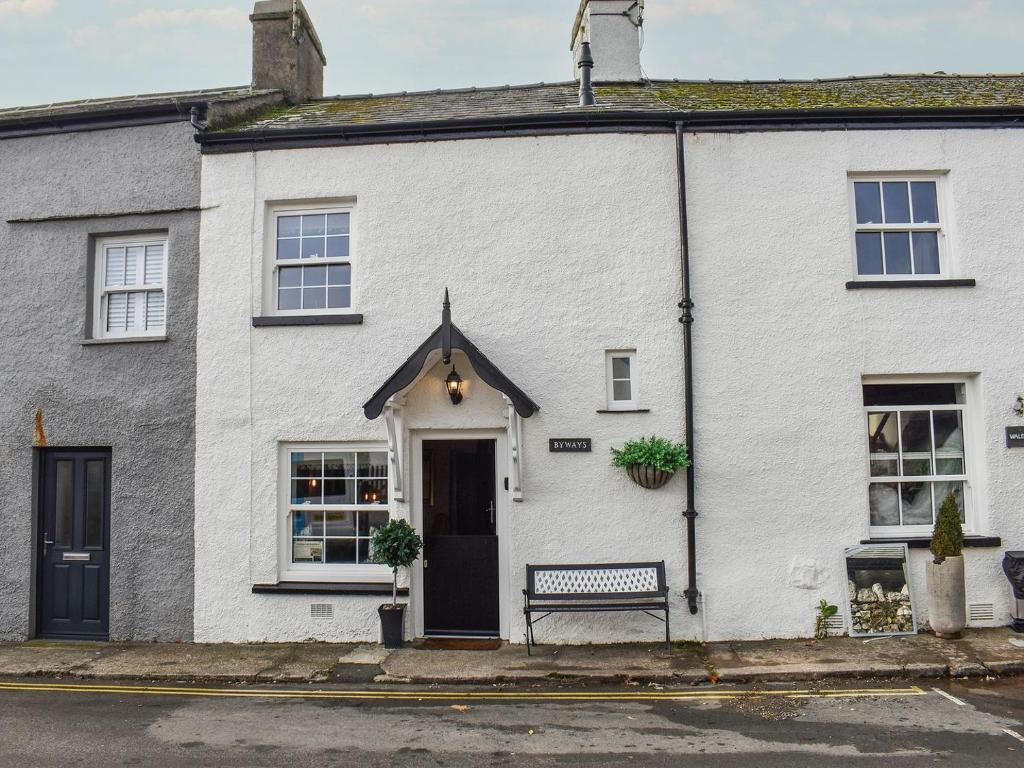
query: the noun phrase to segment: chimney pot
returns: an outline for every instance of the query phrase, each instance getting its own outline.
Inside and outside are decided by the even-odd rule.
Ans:
[[[592,71],[594,64],[589,42],[582,42],[577,67],[579,71],[580,90],[579,91],[579,102],[580,106],[594,106],[596,103],[596,99],[592,84]]]
[[[262,0],[256,2],[250,18],[253,30],[252,86],[257,89],[275,89],[284,91],[289,102],[299,102],[323,96],[323,69],[327,62],[314,27],[301,0]]]

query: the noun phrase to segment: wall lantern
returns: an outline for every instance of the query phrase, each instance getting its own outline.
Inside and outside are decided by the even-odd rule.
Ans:
[[[454,364],[452,370],[446,378],[445,382],[447,390],[453,405],[457,405],[462,401],[463,397],[461,390],[463,381],[455,369]]]
[[[1014,413],[1020,416],[1024,417],[1024,394],[1018,396],[1016,403],[1013,409]]]

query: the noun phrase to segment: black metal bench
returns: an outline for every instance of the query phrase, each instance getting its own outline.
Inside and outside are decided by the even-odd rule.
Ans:
[[[668,590],[664,561],[654,562],[556,565],[527,565],[527,588],[523,590],[524,600],[524,613],[527,625],[527,654],[535,643],[534,624],[554,613],[639,611],[664,622],[666,645],[670,643]],[[664,616],[655,615],[654,611],[663,612]]]

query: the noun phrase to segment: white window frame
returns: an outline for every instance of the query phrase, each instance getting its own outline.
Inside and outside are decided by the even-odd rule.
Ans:
[[[963,530],[966,535],[976,535],[978,530],[975,479],[979,476],[978,457],[980,453],[977,436],[977,404],[973,402],[971,382],[964,378],[926,377],[864,378],[862,385],[956,384],[963,387],[965,403],[956,404],[934,404],[903,406],[875,405],[863,407],[863,426],[862,441],[865,458],[865,487],[869,493],[871,484],[910,482],[963,482],[964,519]],[[880,455],[871,453],[867,436],[869,428],[869,414],[881,412],[924,412],[953,410],[960,411],[964,446],[964,473],[960,475],[884,476],[871,476],[871,459],[879,460]],[[867,505],[869,536],[874,539],[893,538],[897,539],[931,537],[935,524],[919,525],[876,526],[870,524],[870,501]],[[902,437],[900,433],[897,460],[902,460]],[[934,448],[934,425],[931,421],[932,442]],[[936,456],[932,455],[933,469]]]
[[[96,238],[95,245],[93,271],[92,324],[92,339],[125,339],[165,337],[167,333],[170,306],[168,285],[169,239],[166,234],[154,235],[124,235]],[[139,282],[130,286],[105,287],[107,249],[121,247],[145,247],[159,245],[163,247],[162,284]],[[109,293],[149,293],[162,291],[164,299],[164,323],[160,329],[135,329],[120,331],[108,331],[106,327],[106,300]],[[142,307],[137,307],[136,312],[141,314],[144,326],[146,308],[144,302]],[[145,262],[139,270],[141,280],[145,279]]]
[[[951,224],[947,201],[946,183],[948,174],[944,171],[928,172],[848,173],[848,190],[851,237],[852,270],[855,281],[873,282],[878,281],[934,280],[953,279],[955,275],[952,250],[949,243]],[[857,220],[855,184],[861,182],[877,183],[892,182],[934,182],[936,190],[936,202],[939,221],[935,223],[860,224]],[[859,272],[856,237],[859,232],[937,232],[939,273],[916,274],[913,255],[911,251],[911,274],[863,274]],[[883,268],[885,264],[883,236]],[[884,212],[884,198],[882,204]]]
[[[349,202],[320,206],[311,206],[307,204],[275,204],[270,209],[268,217],[269,222],[264,275],[267,288],[264,292],[264,315],[283,316],[328,315],[332,316],[357,314],[357,292],[356,227],[355,202]],[[349,213],[349,255],[345,257],[326,257],[311,259],[277,259],[277,245],[278,219],[284,216],[323,215]],[[278,270],[282,267],[317,266],[327,266],[346,263],[350,269],[350,306],[346,308],[299,309],[285,310],[278,309]]]
[[[345,452],[368,451],[388,453],[387,442],[347,442],[294,443],[279,443],[278,497],[277,514],[279,522],[278,529],[278,563],[279,581],[339,583],[351,582],[360,583],[391,583],[392,572],[384,565],[366,563],[362,564],[292,563],[291,490],[291,453],[296,452]],[[388,461],[388,505],[373,505],[373,511],[387,512],[389,520],[395,519],[395,502],[392,491],[393,481]],[[328,511],[356,511],[366,509],[368,505],[353,504],[349,505],[316,505],[314,509],[324,509]]]
[[[605,357],[606,381],[606,396],[607,410],[614,411],[630,411],[639,409],[638,373],[637,368],[637,353],[635,349],[622,349],[620,350],[606,350]],[[613,376],[613,362],[614,358],[627,358],[629,362],[630,374],[629,378],[631,399],[627,400],[618,400],[614,398],[614,389],[613,384],[616,380]]]

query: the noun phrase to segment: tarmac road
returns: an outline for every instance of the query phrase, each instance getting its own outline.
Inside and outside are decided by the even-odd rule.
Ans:
[[[95,766],[474,766],[816,766],[1021,766],[1024,762],[1024,679],[936,683],[936,687],[895,682],[822,688],[797,685],[752,691],[734,687],[628,688],[499,688],[479,689],[318,687],[228,686],[218,689],[116,682],[33,679],[0,681],[0,768]]]

